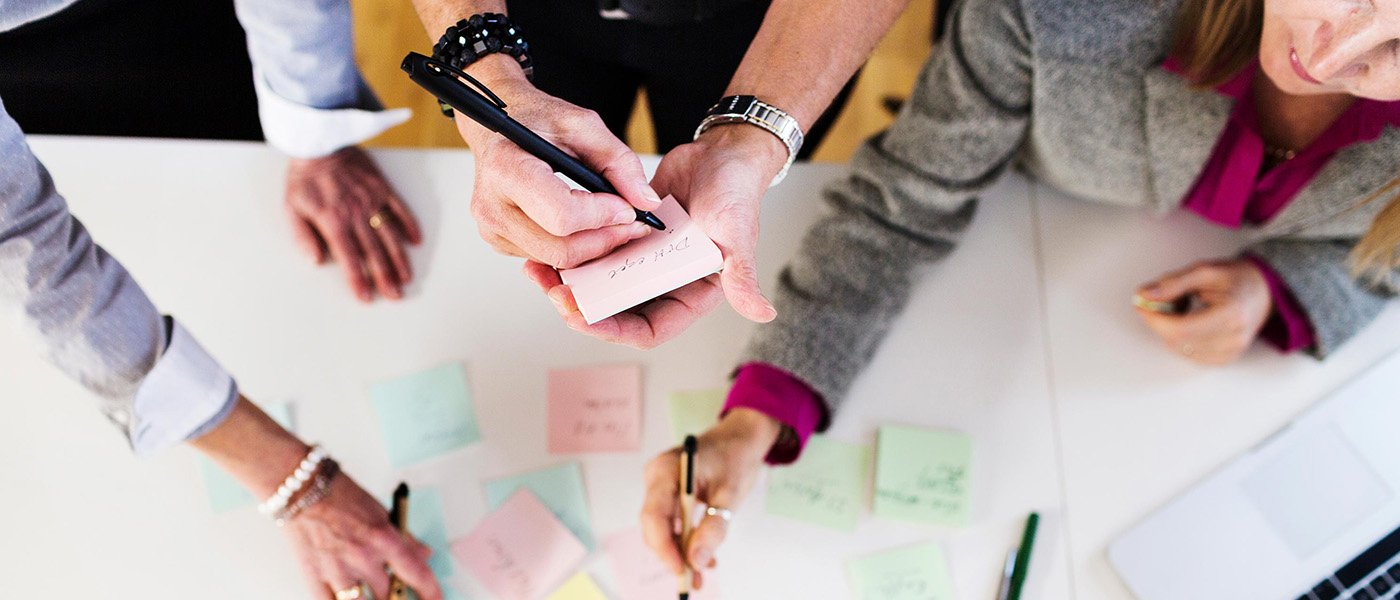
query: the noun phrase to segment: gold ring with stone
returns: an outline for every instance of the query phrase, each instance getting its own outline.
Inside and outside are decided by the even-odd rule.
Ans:
[[[354,586],[335,591],[335,600],[359,600],[365,597],[364,592],[364,583],[359,583]]]
[[[387,222],[391,215],[387,209],[381,209],[369,218],[368,222],[370,227],[375,230],[379,229]]]

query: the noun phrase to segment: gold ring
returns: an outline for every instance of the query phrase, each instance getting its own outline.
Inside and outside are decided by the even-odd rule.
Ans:
[[[381,228],[388,220],[391,216],[387,209],[381,209],[369,218],[368,224],[372,229],[377,230]]]
[[[335,600],[358,600],[364,597],[364,583],[359,583],[351,587],[335,591]]]

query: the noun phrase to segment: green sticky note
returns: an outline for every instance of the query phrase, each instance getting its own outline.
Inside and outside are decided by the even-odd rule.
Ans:
[[[971,439],[966,434],[887,425],[879,430],[873,514],[883,517],[927,523],[960,526],[968,522],[970,514]]]
[[[460,364],[453,363],[426,371],[373,385],[370,390],[373,405],[378,417],[391,463],[394,468],[401,468],[477,442],[480,437],[464,370]]]
[[[676,443],[681,444],[687,435],[698,435],[715,424],[723,407],[727,392],[723,389],[673,393],[669,398],[670,420]]]
[[[256,505],[258,501],[241,484],[210,460],[201,455],[198,459],[199,468],[211,508],[217,514],[237,509]],[[260,408],[285,429],[292,430],[291,407],[286,402]]]
[[[848,576],[851,582],[856,600],[954,600],[950,577],[942,551],[935,542],[927,542],[857,559],[847,565]]]
[[[809,440],[799,460],[790,466],[775,468],[770,471],[766,507],[768,513],[801,520],[849,532],[856,527],[863,503],[865,487],[869,470],[869,450],[866,446],[848,443],[821,436],[813,436]]]
[[[433,553],[428,562],[439,581],[451,577],[456,570],[450,551],[441,496],[437,489],[430,488],[414,488],[409,495],[408,529],[418,540],[432,549]]]
[[[521,488],[525,488],[535,495],[584,546],[590,550],[596,548],[580,468],[577,462],[558,466],[494,480],[486,483],[484,488],[489,509],[494,510],[502,505]]]

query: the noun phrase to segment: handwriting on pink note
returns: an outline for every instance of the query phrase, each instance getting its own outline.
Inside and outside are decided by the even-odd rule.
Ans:
[[[568,285],[586,321],[592,324],[714,273],[721,268],[723,261],[720,250],[689,217],[672,196],[666,196],[661,207],[653,213],[669,227],[665,232],[653,231],[647,236],[625,244],[609,254],[572,269],[560,271],[563,282]]]
[[[674,597],[677,589],[677,576],[669,570],[645,543],[640,529],[634,527],[617,533],[607,538],[603,545],[613,572],[620,600],[649,600]],[[690,594],[691,600],[719,600],[720,594],[715,577],[716,571],[711,570],[704,573],[704,587]]]
[[[536,600],[543,597],[563,582],[587,556],[587,549],[529,490],[522,489],[490,514],[469,534],[451,544],[451,550],[456,559],[469,570],[476,579],[494,595],[504,600]]]
[[[584,452],[622,452],[638,450],[640,445],[641,413],[641,366],[633,365],[599,366],[553,370],[549,373],[547,418],[549,453],[568,454]]]

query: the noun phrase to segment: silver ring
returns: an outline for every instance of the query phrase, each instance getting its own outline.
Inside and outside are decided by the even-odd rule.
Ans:
[[[731,522],[733,517],[733,512],[728,509],[711,506],[707,506],[704,512],[706,517],[717,517],[724,521],[727,524]]]

